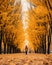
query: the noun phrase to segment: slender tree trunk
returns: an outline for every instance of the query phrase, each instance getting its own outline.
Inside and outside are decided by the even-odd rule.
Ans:
[[[6,52],[6,43],[4,43],[4,55]]]
[[[0,40],[0,55],[2,52],[2,40]]]
[[[44,43],[44,54],[46,54],[46,43]]]
[[[11,46],[7,45],[7,54],[10,53],[10,47]]]
[[[0,55],[2,52],[2,33],[0,33]]]
[[[44,37],[44,43],[43,41],[44,45],[44,54],[46,54],[46,34]]]
[[[44,50],[44,42],[42,43],[42,53],[44,54],[45,50]],[[44,41],[44,40],[43,40]]]
[[[50,42],[51,38],[49,34],[48,39],[48,55],[50,52],[50,46],[51,40]]]
[[[13,53],[13,49],[11,44],[10,51],[12,53]]]
[[[10,44],[10,53],[12,53],[12,46]]]
[[[50,47],[49,36],[48,37],[48,55],[50,52]]]
[[[17,52],[17,47],[16,49],[16,54]]]
[[[14,51],[14,46],[12,44],[13,52],[14,54],[15,49]]]
[[[48,33],[46,36],[46,55],[48,51]]]
[[[48,55],[50,53],[50,49],[51,39],[51,29],[49,29],[48,41]]]
[[[17,48],[15,46],[15,53],[17,53]]]

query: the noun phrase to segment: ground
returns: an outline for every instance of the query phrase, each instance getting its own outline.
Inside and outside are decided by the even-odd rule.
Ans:
[[[46,55],[42,54],[36,54],[32,53],[27,55],[24,53],[20,53],[16,54],[1,54],[0,57],[0,65],[52,65],[52,54],[47,55],[46,53]]]

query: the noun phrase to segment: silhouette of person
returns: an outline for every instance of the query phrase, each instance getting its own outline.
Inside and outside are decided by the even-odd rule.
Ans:
[[[27,56],[28,49],[27,44],[25,47],[25,52]]]

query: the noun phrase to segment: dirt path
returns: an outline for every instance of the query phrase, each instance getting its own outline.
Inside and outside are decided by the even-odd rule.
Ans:
[[[0,56],[0,65],[52,65],[52,54],[48,55],[38,54],[27,54],[29,55],[23,54],[7,54],[9,55],[5,54],[6,55],[3,54],[1,55]]]

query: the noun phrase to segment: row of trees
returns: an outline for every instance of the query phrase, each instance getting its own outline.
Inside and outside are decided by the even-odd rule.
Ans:
[[[14,0],[3,0],[5,1],[1,0],[0,1],[0,5],[1,3],[0,10],[0,55],[2,52],[2,48],[4,50],[4,54],[5,53],[9,53],[20,52],[20,49],[18,48],[17,35],[17,31],[18,33],[16,26],[17,28],[16,23],[17,25],[16,19],[18,22],[19,15],[17,13],[17,16],[15,12],[16,10],[14,8],[13,3],[14,5]],[[2,41],[3,41],[4,49],[1,47],[3,47],[2,45]],[[18,10],[18,7],[17,8]]]
[[[32,38],[30,39],[33,45],[35,52],[40,53],[48,53],[49,55],[50,51],[51,38],[52,32],[52,16],[51,11],[52,13],[52,7],[51,3],[52,1],[50,0],[37,0],[39,1],[33,0],[28,1],[30,4],[29,14],[28,12],[29,16],[29,22],[28,20],[29,26],[28,30],[29,36],[29,38]],[[24,36],[23,35],[22,32],[23,33],[22,27],[23,28],[22,26],[21,15],[23,15],[21,12],[21,4],[19,0],[15,5],[15,0],[3,0],[5,1],[1,0],[0,1],[0,5],[1,3],[0,10],[0,53],[2,53],[2,40],[4,43],[4,53],[9,52],[9,53],[14,52],[20,52],[20,49],[18,48],[20,44],[21,43],[25,40],[23,38],[19,38]],[[22,36],[19,35],[21,35],[22,33]],[[48,49],[47,47],[48,45]]]
[[[39,37],[40,35],[41,44],[37,50],[37,52],[41,52],[40,51],[42,52],[43,50],[43,53],[48,53],[49,55],[50,51],[51,40],[52,30],[52,12],[51,14],[52,10],[52,4],[51,6],[52,1],[50,0],[39,0],[36,2],[36,0],[32,1],[34,0],[31,0],[33,4],[34,3],[37,2],[35,3],[38,5],[42,6],[42,8],[38,7],[40,8],[35,12],[34,10],[34,14],[35,16],[35,13],[38,18],[38,20],[42,20],[43,21],[42,26],[46,27],[45,28],[43,31],[43,27],[42,29],[39,28],[41,32],[41,29],[43,34],[41,35],[40,33]],[[40,28],[41,23],[39,22],[38,24]],[[44,30],[45,30],[47,32],[43,33]],[[38,2],[39,2],[39,3],[38,4]],[[44,8],[43,9],[43,7],[44,7]],[[40,13],[39,14],[39,12],[40,12]],[[42,37],[41,38],[41,36],[42,36]],[[48,46],[48,47],[47,48],[47,46]]]

